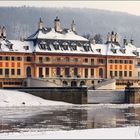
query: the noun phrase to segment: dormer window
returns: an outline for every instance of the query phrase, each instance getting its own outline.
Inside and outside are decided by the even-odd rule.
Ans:
[[[89,44],[87,43],[85,43],[84,46],[83,46],[85,51],[89,51]]]
[[[68,50],[68,44],[69,43],[65,42],[63,44],[62,42],[63,48],[64,50]]]
[[[53,43],[54,46],[58,46],[59,44],[60,43],[56,41],[54,42]]]
[[[76,43],[72,42],[74,43],[71,43],[71,46],[73,50],[77,50],[77,46]]]
[[[13,48],[13,44],[9,42],[8,44],[5,44],[9,49],[10,50],[14,49]]]
[[[45,50],[46,48],[46,42],[45,41],[41,41],[39,45],[39,48]]]
[[[96,49],[97,52],[101,53],[101,49]]]
[[[120,50],[124,55],[126,53],[126,49],[120,49]]]
[[[29,46],[24,46],[25,51],[26,50],[29,50]]]
[[[53,41],[53,45],[55,50],[59,50],[59,42],[55,41],[54,43]]]
[[[139,51],[138,53],[135,49],[133,52],[134,55],[139,56]]]
[[[117,53],[117,49],[111,49],[111,50],[114,54]]]

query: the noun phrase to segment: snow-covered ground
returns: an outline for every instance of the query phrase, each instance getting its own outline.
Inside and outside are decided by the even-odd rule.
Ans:
[[[18,133],[12,133],[6,134],[8,133],[2,134],[0,134],[0,139],[34,139],[139,139],[140,137],[140,127],[128,127],[126,128],[109,128],[91,129],[81,130],[63,131],[52,131],[40,132],[36,132]]]
[[[133,127],[117,128],[107,128],[91,129],[79,130],[63,131],[65,130],[57,131],[42,131],[38,132],[38,130],[34,131],[27,130],[27,132],[20,132],[0,133],[0,139],[47,139],[99,139],[125,139],[139,139],[140,137],[140,127],[136,127],[132,126]],[[19,107],[28,106],[33,106],[37,107],[44,106],[48,106],[55,105],[52,107],[55,107],[59,105],[70,105],[66,107],[70,107],[73,105],[72,104],[61,102],[46,100],[43,99],[32,95],[27,93],[17,91],[13,90],[8,90],[0,89],[0,107],[6,107],[21,106]],[[80,108],[83,106],[88,107],[88,109],[92,108],[96,108],[99,109],[104,107],[111,108],[119,108],[136,107],[140,107],[140,104],[96,104],[92,105],[78,105],[76,106]],[[33,113],[30,114],[33,115]]]
[[[46,100],[39,97],[37,97],[27,93],[21,92],[14,90],[8,90],[0,89],[0,107],[13,106],[39,106],[54,105],[70,105],[69,103],[61,102]]]

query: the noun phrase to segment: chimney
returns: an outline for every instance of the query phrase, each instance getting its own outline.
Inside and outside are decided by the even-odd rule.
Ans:
[[[3,25],[2,32],[3,38],[6,38],[6,29]]]
[[[127,39],[125,37],[123,40],[123,44],[124,46],[128,44]]]
[[[111,36],[110,32],[108,32],[107,37],[107,43],[111,42]]]
[[[56,19],[54,21],[54,28],[56,32],[61,32],[62,31],[61,27],[60,20],[57,16]]]
[[[113,30],[111,33],[111,42],[115,42],[115,35]]]
[[[90,40],[90,43],[94,45],[96,44],[96,43],[95,39],[91,39],[93,40]]]
[[[117,32],[115,35],[115,42],[119,42],[119,38]]]
[[[76,25],[74,21],[75,20],[72,20],[71,29],[73,32],[76,32]]]
[[[130,42],[133,46],[134,44],[134,40],[132,39],[131,38]]]
[[[41,18],[41,16],[38,24],[38,29],[42,30],[44,28],[44,24]]]

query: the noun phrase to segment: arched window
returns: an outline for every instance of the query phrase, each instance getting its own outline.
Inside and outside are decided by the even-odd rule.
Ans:
[[[63,85],[64,87],[67,86],[68,86],[68,85],[67,81],[63,81]]]
[[[102,78],[103,78],[103,69],[101,67],[99,70],[99,77]]]
[[[31,77],[31,67],[28,66],[26,69],[26,75],[27,77]]]
[[[71,87],[77,87],[77,83],[74,79],[71,83]]]
[[[80,84],[80,86],[84,86],[85,85],[85,81],[81,81]]]

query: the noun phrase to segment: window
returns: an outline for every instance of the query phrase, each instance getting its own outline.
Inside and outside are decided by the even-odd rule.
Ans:
[[[129,71],[129,77],[132,77],[132,71]]]
[[[32,58],[28,56],[26,60],[29,62],[33,61],[32,60]]]
[[[85,77],[88,77],[88,69],[86,67],[85,72]]]
[[[3,75],[3,69],[0,69],[0,75]]]
[[[10,57],[6,56],[5,59],[6,61],[10,60]]]
[[[84,63],[88,63],[88,59],[86,57],[84,61],[86,62]]]
[[[103,59],[99,59],[99,63],[103,64],[104,62],[104,60]]]
[[[39,57],[39,63],[43,63],[43,58],[41,57]]]
[[[116,65],[118,62],[118,60],[115,60]]]
[[[66,62],[69,62],[70,60],[71,59],[67,57],[65,58]]]
[[[15,57],[11,57],[11,60],[14,61],[15,59]]]
[[[5,69],[5,75],[6,77],[9,76],[9,69]]]
[[[21,70],[19,69],[17,69],[17,75],[20,75],[21,74]]]
[[[132,70],[132,66],[130,64],[129,69],[130,70]]]
[[[109,63],[114,63],[114,60],[109,60]]]
[[[49,62],[50,60],[50,58],[48,57],[46,57],[46,61]]]
[[[103,69],[101,67],[99,70],[99,77],[102,78],[103,78]]]
[[[3,60],[3,58],[4,57],[0,56],[0,60]]]
[[[91,69],[91,76],[94,76],[94,69]]]
[[[26,69],[26,75],[27,77],[31,77],[32,76],[31,73],[31,67],[29,65]]]
[[[78,74],[78,68],[74,68],[74,76],[77,76]]]
[[[11,75],[15,75],[15,69],[11,69]]]
[[[120,60],[120,64],[123,64],[123,60]]]
[[[118,72],[116,70],[115,72],[115,77],[119,76],[118,75]]]
[[[70,75],[70,69],[69,68],[65,68],[65,75],[68,76]]]
[[[131,60],[129,60],[129,64],[133,64],[133,61]]]
[[[39,77],[42,78],[43,76],[43,70],[40,66],[39,71]]]
[[[57,67],[57,76],[60,76],[61,71],[60,67]]]
[[[22,47],[26,50],[29,50],[29,46],[24,46]]]
[[[49,69],[50,68],[46,67],[45,72],[46,76],[49,76]]]
[[[125,60],[124,63],[127,64],[128,64],[128,60]]]
[[[22,60],[21,57],[17,57],[17,61],[21,61]]]
[[[57,58],[57,62],[60,62],[61,60],[61,58]]]
[[[78,58],[74,58],[74,62],[78,62]]]
[[[113,77],[113,71],[110,71],[110,77]]]
[[[124,71],[124,77],[127,77],[127,71]]]
[[[91,64],[94,65],[94,59],[91,59]]]
[[[119,76],[122,77],[122,71],[119,71]]]

